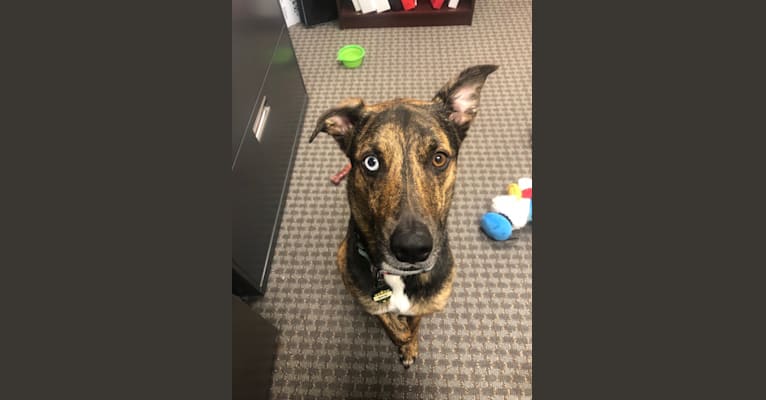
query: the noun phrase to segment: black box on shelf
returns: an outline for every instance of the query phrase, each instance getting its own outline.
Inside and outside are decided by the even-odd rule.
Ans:
[[[337,6],[335,0],[297,0],[301,22],[307,26],[311,26],[330,21],[335,20],[338,18]]]

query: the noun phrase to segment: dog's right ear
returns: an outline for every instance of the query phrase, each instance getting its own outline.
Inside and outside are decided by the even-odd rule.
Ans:
[[[335,107],[322,114],[318,119],[316,126],[309,139],[310,144],[320,132],[325,132],[334,138],[344,153],[348,156],[352,137],[357,133],[362,116],[365,104],[361,98],[350,98],[344,100]]]

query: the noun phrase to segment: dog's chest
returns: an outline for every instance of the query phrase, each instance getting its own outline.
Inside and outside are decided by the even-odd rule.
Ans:
[[[399,276],[387,274],[384,277],[385,282],[391,287],[392,295],[389,299],[387,306],[388,306],[386,311],[389,312],[398,314],[407,315],[411,308],[411,302],[404,292],[405,286],[403,279]]]

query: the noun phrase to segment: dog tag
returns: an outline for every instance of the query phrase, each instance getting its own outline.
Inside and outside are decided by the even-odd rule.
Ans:
[[[372,292],[372,297],[373,301],[380,303],[386,303],[391,296],[392,296],[392,292],[391,288],[387,285],[383,284],[384,285],[377,286]]]
[[[392,289],[388,286],[383,277],[384,275],[382,271],[378,270],[377,272],[375,281],[376,285],[373,289],[371,296],[374,301],[380,303],[386,303],[392,295]]]

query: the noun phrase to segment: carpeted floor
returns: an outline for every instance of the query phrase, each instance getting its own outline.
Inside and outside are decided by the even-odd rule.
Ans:
[[[280,329],[281,335],[272,390],[274,399],[410,398],[531,399],[532,228],[527,226],[516,241],[492,242],[478,230],[479,217],[489,209],[492,197],[503,193],[508,183],[531,174],[532,51],[531,0],[478,0],[472,26],[338,30],[335,21],[311,28],[297,25],[289,29],[310,99],[302,132],[266,296],[255,303],[253,307]],[[346,293],[334,263],[336,249],[346,230],[348,211],[344,186],[335,187],[327,179],[344,165],[346,160],[330,137],[323,136],[309,146],[307,139],[319,114],[344,97],[359,96],[372,103],[398,96],[430,99],[441,85],[466,66],[495,62],[501,68],[489,77],[482,94],[481,111],[461,149],[459,173],[449,220],[450,241],[459,272],[447,311],[422,320],[420,357],[409,371],[400,366],[396,349],[374,318],[364,313]],[[335,62],[336,50],[344,44],[361,44],[368,52],[362,68],[347,71]]]

